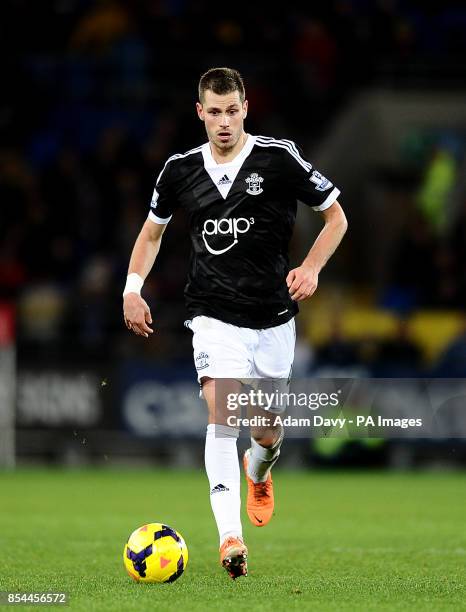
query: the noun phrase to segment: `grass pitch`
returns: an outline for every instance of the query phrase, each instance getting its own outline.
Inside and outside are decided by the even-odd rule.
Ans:
[[[93,610],[222,611],[316,610],[355,611],[378,610],[466,610],[466,545],[465,524],[466,490],[463,473],[324,473],[276,471],[274,477],[276,496],[276,516],[267,528],[254,528],[243,513],[244,536],[250,551],[250,577],[233,582],[218,564],[217,535],[209,504],[207,479],[201,471],[192,472],[106,469],[84,471],[24,470],[0,474],[0,591],[68,591],[70,603],[67,609],[89,612]],[[186,572],[175,584],[147,585],[133,583],[123,570],[122,553],[126,538],[137,526],[158,520],[174,527],[186,538],[190,556]]]

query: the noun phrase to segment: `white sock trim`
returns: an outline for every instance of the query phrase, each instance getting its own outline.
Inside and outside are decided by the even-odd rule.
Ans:
[[[216,424],[207,424],[207,435],[213,435],[217,438],[225,437],[232,438],[239,438],[240,429],[232,427],[226,425]]]
[[[278,459],[280,452],[280,448],[283,441],[284,433],[283,428],[282,428],[278,439],[272,447],[263,447],[251,437],[251,446],[248,461],[248,476],[255,482],[265,482],[267,479],[271,469]]]

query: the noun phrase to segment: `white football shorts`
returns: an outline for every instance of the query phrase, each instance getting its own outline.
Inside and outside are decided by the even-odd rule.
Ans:
[[[293,362],[296,336],[295,321],[292,319],[281,325],[265,329],[254,329],[235,326],[207,316],[197,316],[185,323],[193,332],[194,361],[199,383],[203,377],[218,378],[230,378],[242,381],[250,379],[260,378],[289,380]]]

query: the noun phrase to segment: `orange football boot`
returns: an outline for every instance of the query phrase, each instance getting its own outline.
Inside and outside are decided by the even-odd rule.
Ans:
[[[232,579],[235,579],[241,576],[248,576],[247,563],[247,558],[248,550],[241,538],[237,537],[227,537],[220,547],[220,563],[225,568]]]
[[[265,482],[256,483],[248,476],[248,462],[251,449],[247,449],[243,458],[243,465],[248,485],[247,508],[247,513],[252,524],[259,527],[265,526],[270,520],[273,514],[274,508],[273,482],[270,472]]]

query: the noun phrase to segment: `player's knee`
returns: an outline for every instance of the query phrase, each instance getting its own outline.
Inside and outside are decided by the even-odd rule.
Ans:
[[[209,422],[215,422],[215,382],[213,378],[207,377],[202,377],[200,380],[201,391],[201,395],[206,402],[207,408],[208,408]]]
[[[208,422],[211,424],[227,425],[229,412],[223,399],[223,388],[218,386],[218,380],[208,377],[202,377],[200,381],[203,396],[206,402],[208,410]]]
[[[266,448],[270,448],[274,446],[280,437],[280,433],[279,429],[270,428],[272,429],[268,429],[260,431],[252,431],[251,436],[258,444]]]

